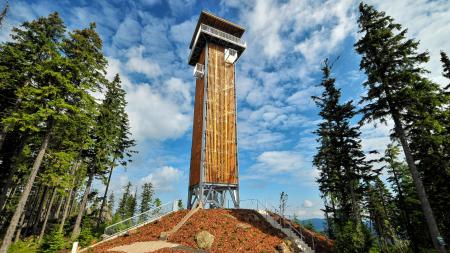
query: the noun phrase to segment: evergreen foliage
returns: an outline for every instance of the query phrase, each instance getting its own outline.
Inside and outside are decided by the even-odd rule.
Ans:
[[[53,253],[63,249],[66,247],[66,243],[64,239],[64,236],[62,232],[56,229],[52,231],[52,232],[45,236],[43,241],[38,250],[38,253]]]
[[[5,234],[0,253],[6,252],[14,236],[20,238],[22,234],[35,235],[44,234],[47,227],[54,227],[55,221],[62,232],[66,222],[76,216],[72,236],[76,238],[80,230],[80,226],[89,226],[81,222],[85,215],[102,217],[102,210],[107,194],[102,200],[95,191],[91,193],[91,186],[95,177],[102,178],[117,165],[126,166],[133,152],[130,148],[134,145],[129,129],[129,123],[126,111],[125,92],[120,86],[120,79],[118,75],[110,82],[105,79],[107,61],[103,54],[102,42],[93,23],[83,29],[68,31],[58,13],[53,13],[48,16],[24,23],[12,29],[11,41],[0,43],[0,128],[0,233]],[[105,101],[98,101],[92,96],[96,92],[104,92]],[[83,191],[81,201],[76,200],[79,192]]]
[[[438,157],[443,159],[443,153],[439,151],[445,136],[442,125],[440,109],[445,102],[445,98],[440,94],[439,86],[423,77],[427,71],[421,66],[429,60],[428,52],[418,52],[418,42],[406,37],[407,30],[402,28],[400,24],[394,22],[393,18],[367,4],[361,3],[359,7],[360,15],[358,20],[359,32],[363,35],[355,45],[356,51],[362,56],[360,67],[367,75],[367,80],[362,84],[367,90],[367,94],[361,99],[363,117],[361,122],[369,122],[377,120],[384,122],[392,119],[394,123],[394,137],[398,139],[402,146],[409,169],[423,210],[434,247],[441,252],[445,252],[444,247],[437,241],[440,235],[437,223],[426,192],[431,190],[426,180],[427,176],[433,174],[430,169],[439,168],[438,174],[447,176],[445,170],[447,165],[441,166],[445,161],[435,159]],[[437,188],[441,190],[448,189],[441,184]],[[440,166],[431,165],[433,161]],[[436,203],[433,208],[438,209]],[[416,165],[416,161],[421,162]],[[422,173],[424,178],[420,178]]]
[[[325,89],[320,97],[312,97],[321,111],[319,113],[323,120],[319,125],[318,129],[315,133],[320,137],[316,140],[320,143],[318,149],[314,157],[313,163],[319,170],[320,176],[317,180],[323,198],[325,202],[325,213],[327,219],[329,236],[333,238],[336,236],[350,236],[341,234],[353,231],[361,234],[355,234],[356,238],[363,240],[366,238],[361,231],[363,231],[361,212],[363,196],[365,189],[363,182],[369,181],[372,177],[372,172],[370,164],[365,160],[365,156],[361,148],[361,144],[359,126],[350,126],[350,121],[355,115],[354,107],[351,101],[341,104],[339,102],[341,94],[339,89],[335,88],[335,79],[331,77],[331,67],[326,59],[322,69],[323,75],[321,86]],[[365,247],[367,242],[362,242],[360,246]],[[343,244],[337,244],[338,250]]]
[[[152,183],[144,183],[142,187],[141,197],[140,210],[139,208],[140,213],[146,212],[146,211],[150,210],[153,206],[153,198],[154,192]]]

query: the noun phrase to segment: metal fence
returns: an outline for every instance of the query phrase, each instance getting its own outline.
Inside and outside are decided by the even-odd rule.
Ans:
[[[131,217],[123,220],[117,223],[111,225],[105,228],[104,234],[106,237],[110,237],[133,228],[153,221],[158,219],[163,216],[178,210],[177,206],[178,200],[167,203]]]

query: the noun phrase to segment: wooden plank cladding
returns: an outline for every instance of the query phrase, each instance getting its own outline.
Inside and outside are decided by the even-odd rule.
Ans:
[[[236,118],[236,109],[234,65],[225,63],[224,56],[225,48],[219,45],[209,43],[207,46],[207,72],[204,77],[207,78],[206,99],[205,147],[204,162],[204,183],[230,184],[238,184],[237,157]],[[196,90],[194,110],[194,121],[191,159],[190,182],[190,186],[198,185],[200,181],[202,142],[203,112],[204,86],[204,78],[196,80]],[[205,64],[205,48],[203,51],[199,63]]]
[[[191,158],[190,167],[190,186],[199,184],[200,180],[200,172],[202,140],[203,113],[204,86],[204,78],[198,78],[196,81],[195,97],[194,106],[194,114],[192,136]],[[199,59],[199,63],[205,65],[205,50],[204,48]]]
[[[237,168],[236,129],[235,104],[234,65],[225,63],[224,58],[224,47],[214,44],[208,44],[208,56],[207,95],[206,138],[205,171],[205,183],[238,184]]]

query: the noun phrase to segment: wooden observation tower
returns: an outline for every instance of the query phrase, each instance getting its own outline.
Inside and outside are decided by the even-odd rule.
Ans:
[[[239,187],[238,172],[236,114],[235,62],[246,48],[246,44],[241,38],[245,30],[241,27],[231,22],[204,11],[202,11],[195,29],[190,45],[189,65],[194,66],[194,75],[196,83],[193,128],[188,197],[188,208],[192,207],[196,201],[201,201],[204,206],[215,207],[225,207],[226,197],[229,193],[235,207],[239,207]]]

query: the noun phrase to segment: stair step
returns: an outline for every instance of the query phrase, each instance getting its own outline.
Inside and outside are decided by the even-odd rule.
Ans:
[[[264,218],[267,222],[275,228],[279,229],[285,234],[289,237],[293,238],[293,240],[302,251],[302,252],[309,253],[315,253],[315,251],[310,248],[296,233],[289,228],[284,228],[268,214],[268,212],[264,210],[258,210],[258,214],[259,212]]]

